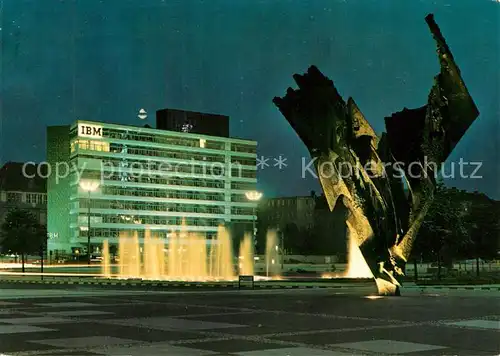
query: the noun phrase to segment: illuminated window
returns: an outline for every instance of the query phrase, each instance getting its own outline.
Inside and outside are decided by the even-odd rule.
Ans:
[[[71,152],[75,151],[77,147],[80,149],[85,150],[89,150],[106,152],[110,152],[110,144],[107,142],[98,141],[86,140],[78,140],[71,144]]]
[[[22,201],[22,193],[11,192],[7,192],[7,202],[15,202],[17,203]]]
[[[37,202],[37,194],[32,193],[28,193],[27,195],[26,193],[26,202],[29,204],[36,204]]]

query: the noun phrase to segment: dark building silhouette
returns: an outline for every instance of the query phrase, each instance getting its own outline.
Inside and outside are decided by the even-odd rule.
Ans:
[[[336,254],[339,262],[347,262],[347,257],[348,253],[347,249],[348,239],[348,234],[346,222],[348,211],[341,200],[340,198],[331,212],[326,198],[323,194],[315,197],[313,238],[315,238],[317,246],[326,253]]]
[[[0,223],[2,222],[9,211],[16,208],[29,211],[38,219],[41,224],[45,225],[47,221],[47,200],[46,187],[47,165],[42,165],[17,162],[7,162],[4,166],[0,168]]]
[[[324,195],[317,196],[314,191],[308,196],[300,196],[269,198],[263,199],[259,204],[257,215],[258,219],[258,225],[257,238],[260,252],[265,246],[265,234],[268,229],[276,229],[284,236],[285,248],[296,254],[337,255],[341,261],[346,259],[347,229],[345,222],[347,211],[341,202],[337,204],[333,212],[329,208],[327,201]]]
[[[295,224],[298,229],[312,229],[314,225],[314,220],[315,198],[310,196],[293,196],[289,197],[264,198],[259,205],[258,217],[269,226],[284,230],[287,224]]]
[[[185,132],[223,137],[229,137],[229,117],[224,115],[204,113],[172,109],[161,109],[156,112],[156,127],[157,129],[181,132]]]

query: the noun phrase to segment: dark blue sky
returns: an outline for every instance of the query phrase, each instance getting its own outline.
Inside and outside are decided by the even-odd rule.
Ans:
[[[153,124],[155,109],[167,107],[231,115],[231,135],[258,140],[259,154],[270,158],[271,166],[259,171],[260,187],[268,196],[306,194],[318,187],[314,179],[301,179],[301,157],[308,157],[306,150],[271,101],[273,97],[283,95],[287,87],[293,85],[292,74],[304,71],[313,63],[333,80],[343,97],[352,96],[378,133],[384,129],[383,118],[405,107],[417,107],[426,103],[429,90],[439,69],[434,43],[424,20],[426,13],[433,13],[461,69],[465,81],[480,111],[481,115],[454,151],[449,160],[482,161],[481,179],[459,179],[451,183],[457,187],[481,191],[499,199],[500,141],[500,57],[500,4],[490,0],[376,0],[290,0],[286,1],[228,0],[100,0],[1,0],[1,98],[0,161],[45,160],[45,126],[71,123],[75,118],[129,124],[144,124],[137,119],[138,110],[145,107]],[[281,170],[273,166],[273,157],[286,156],[288,166]]]

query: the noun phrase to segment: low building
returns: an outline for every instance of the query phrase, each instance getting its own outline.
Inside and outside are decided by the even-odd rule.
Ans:
[[[271,229],[279,231],[279,237],[284,239],[284,247],[288,252],[296,254],[336,254],[343,257],[346,252],[346,212],[341,203],[331,212],[324,196],[318,196],[313,192],[308,196],[279,197],[263,199],[260,203],[258,209],[258,249],[261,253],[265,247],[266,232]]]
[[[286,197],[266,198],[261,201],[259,205],[259,220],[263,224],[283,230],[285,229],[286,225],[292,223],[296,225],[298,229],[313,229],[314,223],[315,195],[309,196],[296,196]]]
[[[69,126],[56,126],[47,128],[47,160],[53,171],[48,180],[48,249],[56,255],[86,254],[88,233],[91,240],[91,253],[97,253],[104,240],[108,240],[110,246],[116,246],[122,233],[138,231],[140,240],[146,229],[163,234],[180,230],[183,223],[186,231],[204,234],[209,240],[216,234],[219,225],[230,226],[242,224],[251,229],[256,203],[247,201],[245,193],[256,188],[256,141],[199,134],[87,121],[78,121]],[[90,215],[90,233],[88,228]]]
[[[0,223],[3,222],[6,215],[9,211],[16,208],[26,210],[32,213],[38,220],[40,224],[46,225],[47,221],[47,210],[46,177],[47,169],[42,165],[33,163],[13,162],[8,162],[0,168]]]
[[[328,203],[324,195],[316,196],[315,202],[314,219],[314,228],[313,233],[316,249],[323,252],[324,255],[337,255],[337,262],[347,262],[347,257],[348,235],[346,222],[348,211],[340,199],[337,202],[333,211],[330,211]]]

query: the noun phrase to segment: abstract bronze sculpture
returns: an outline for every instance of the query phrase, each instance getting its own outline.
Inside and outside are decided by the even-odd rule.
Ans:
[[[288,88],[285,98],[274,98],[273,102],[294,129],[309,150],[331,210],[333,209],[339,197],[350,212],[346,222],[350,233],[357,239],[360,250],[375,279],[380,294],[399,294],[403,272],[418,230],[432,202],[436,181],[436,173],[479,113],[461,77],[459,69],[431,13],[425,18],[435,41],[441,69],[436,77],[425,106],[415,109],[405,109],[385,119],[387,133],[377,136],[352,98],[345,102],[335,88],[333,82],[326,77],[313,65],[305,75],[293,75],[299,89]]]

